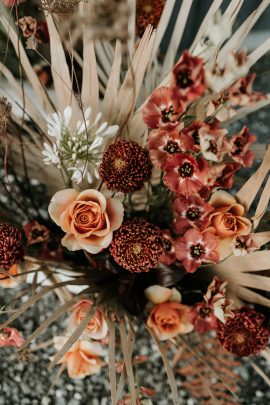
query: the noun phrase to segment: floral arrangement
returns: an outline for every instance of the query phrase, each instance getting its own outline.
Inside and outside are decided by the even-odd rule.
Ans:
[[[121,16],[127,18],[127,33],[126,42],[118,33],[115,20],[115,38],[100,38],[106,0],[101,2],[96,11],[98,19],[94,21],[93,2],[72,2],[72,19],[82,22],[83,29],[79,37],[84,49],[68,44],[61,29],[61,17],[67,25],[67,12],[61,1],[43,2],[44,20],[40,23],[32,16],[19,17],[20,2],[3,2],[16,13],[17,24],[15,29],[3,12],[0,21],[18,56],[22,87],[7,67],[1,64],[1,73],[20,98],[21,112],[16,116],[6,94],[0,96],[0,114],[3,168],[2,187],[7,197],[1,200],[3,210],[0,225],[0,287],[28,286],[25,301],[14,310],[6,308],[2,311],[0,346],[14,346],[25,353],[42,332],[65,313],[69,319],[62,336],[54,336],[53,342],[56,353],[51,360],[51,367],[61,363],[61,372],[66,368],[70,378],[80,378],[100,372],[101,368],[108,366],[112,404],[139,404],[156,393],[153,389],[135,384],[133,365],[149,360],[133,355],[137,325],[141,325],[160,351],[168,377],[174,405],[180,403],[176,379],[178,374],[184,379],[183,386],[206,403],[236,403],[237,385],[233,381],[226,383],[217,362],[233,356],[244,357],[268,352],[269,329],[269,277],[263,273],[268,267],[270,232],[264,219],[269,200],[269,181],[262,187],[270,169],[270,152],[267,148],[261,165],[241,187],[235,185],[235,172],[252,167],[254,156],[252,147],[257,137],[245,126],[236,134],[227,127],[230,123],[269,103],[269,96],[253,90],[255,75],[248,70],[269,48],[269,40],[250,55],[239,46],[266,6],[266,0],[232,35],[232,27],[242,2],[232,0],[223,16],[218,10],[220,1],[214,1],[205,18],[192,46],[176,59],[176,53],[191,4],[184,0],[178,18],[182,25],[176,24],[168,51],[162,60],[158,50],[173,9],[172,2],[158,1],[155,9],[151,2],[136,1],[127,13],[123,7]],[[54,313],[31,334],[24,337],[12,324],[31,306],[50,292],[56,292],[60,302]],[[42,68],[39,72],[31,66],[31,52],[44,59],[50,68],[53,96],[46,90]],[[217,354],[216,363],[208,366],[219,383],[205,389],[204,352],[209,347]],[[39,201],[31,177],[46,186],[46,192]],[[38,51],[38,46],[50,41],[50,61]],[[194,355],[192,371],[181,368]],[[28,81],[34,93],[34,100],[24,86]],[[128,395],[120,399],[127,381]],[[12,209],[18,214],[19,221],[12,220]],[[168,358],[171,351],[175,354],[172,366]],[[21,39],[26,39],[27,54]],[[92,30],[99,21],[98,30]],[[117,382],[116,370],[121,376]]]

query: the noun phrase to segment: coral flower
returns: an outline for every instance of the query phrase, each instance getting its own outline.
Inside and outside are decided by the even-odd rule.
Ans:
[[[180,118],[186,108],[184,100],[174,97],[173,89],[168,87],[160,87],[153,92],[148,101],[144,107],[142,111],[143,120],[148,127],[153,129],[162,128],[171,129],[178,126]]]
[[[251,134],[246,126],[245,125],[240,132],[236,134],[231,137],[230,141],[229,141],[232,147],[230,154],[233,160],[239,163],[243,166],[245,167],[249,167],[252,165],[254,158],[254,152],[249,150],[248,150],[250,145],[256,141],[256,136]]]
[[[255,234],[249,234],[247,235],[240,235],[235,238],[232,245],[232,250],[234,255],[237,256],[244,256],[260,248],[259,244],[257,244],[253,238]]]
[[[217,319],[214,314],[213,309],[213,308],[205,303],[201,302],[203,303],[199,303],[195,304],[191,311],[190,316],[190,320],[193,325],[195,330],[200,333],[204,333],[209,331],[211,330],[215,330],[217,326]]]
[[[99,373],[103,364],[100,356],[104,356],[104,351],[101,345],[97,342],[92,342],[84,340],[79,340],[75,342],[75,343],[61,359],[59,362],[66,365],[69,377],[74,378],[81,379],[87,376]],[[54,339],[54,346],[56,350],[60,350],[64,345],[69,337],[56,336]]]
[[[169,230],[163,230],[162,232],[163,242],[164,252],[161,256],[160,259],[160,263],[161,263],[168,266],[172,264],[176,261],[175,250],[172,236],[171,235]]]
[[[178,153],[168,157],[164,170],[165,174],[163,178],[164,184],[172,191],[177,193],[190,194],[197,192],[203,188],[207,173],[209,169],[208,162],[204,159],[196,159],[192,156],[187,154]]]
[[[180,58],[178,62],[173,69],[173,75],[172,86],[175,87],[176,93],[178,97],[185,96],[189,101],[193,101],[199,97],[203,94],[205,90],[204,77],[204,60],[198,57],[190,55],[188,51],[185,51]]]
[[[230,144],[226,138],[228,131],[224,129],[211,129],[206,127],[202,127],[199,131],[200,145],[200,149],[205,159],[210,160],[216,162],[221,162],[225,154],[230,152],[232,148]]]
[[[209,178],[208,179],[208,184],[212,190],[216,188],[230,189],[233,186],[234,174],[237,171],[241,168],[240,164],[235,162],[231,162],[229,163],[225,163],[219,164],[212,166],[208,174]]]
[[[173,302],[166,302],[156,305],[152,310],[147,321],[147,325],[154,331],[160,340],[164,340],[172,338],[180,334],[184,334],[188,333],[192,331],[193,327],[189,320],[189,316],[190,308],[177,302]]]
[[[255,79],[256,75],[255,73],[250,73],[245,77],[241,78],[232,86],[228,90],[229,97],[230,101],[233,106],[246,106],[252,103],[257,102],[264,99],[268,99],[266,95],[260,92],[253,91],[253,83]]]
[[[167,161],[167,157],[171,155],[176,153],[189,151],[193,150],[193,138],[183,133],[179,133],[176,129],[171,131],[160,129],[162,130],[155,130],[151,131],[148,140],[148,145],[150,157],[152,162],[155,167],[163,169]]]
[[[0,330],[0,347],[9,346],[19,347],[23,345],[24,341],[24,340],[20,333],[17,329],[9,327],[7,327]]]
[[[0,271],[0,287],[7,288],[12,288],[18,285],[14,276],[16,276],[19,274],[18,265],[19,264],[15,264],[11,266],[11,268],[7,271],[7,275],[6,273],[1,273]]]
[[[208,262],[219,263],[219,255],[217,251],[218,243],[218,239],[213,233],[209,232],[205,232],[203,233],[198,230],[194,229],[189,229],[183,236],[176,239],[175,242],[175,250],[177,259],[182,262],[184,267],[186,271],[192,273],[196,271],[199,266],[203,263],[210,263]]]
[[[200,139],[199,130],[202,128],[210,128],[205,122],[201,121],[193,121],[191,124],[183,129],[182,132],[183,133],[191,137],[192,137],[194,145],[193,148],[195,152],[199,152],[200,150]]]
[[[108,331],[108,326],[103,313],[100,309],[97,309],[90,320],[81,338],[90,339],[88,338],[97,339],[103,339],[107,335]],[[75,306],[70,320],[69,329],[71,333],[74,331],[83,320],[87,313],[93,306],[93,302],[89,300],[80,300]]]
[[[119,200],[111,198],[107,198],[100,192],[93,189],[89,189],[82,192],[72,189],[66,189],[57,192],[53,197],[49,206],[49,214],[56,224],[59,225],[66,234],[62,240],[62,245],[73,251],[83,249],[90,253],[95,254],[108,247],[112,240],[113,232],[120,227],[123,219],[123,205]]]
[[[177,234],[181,234],[191,228],[196,228],[202,230],[206,228],[209,223],[209,214],[213,211],[213,207],[207,203],[200,196],[196,195],[192,195],[188,196],[183,194],[178,194],[175,198],[173,204],[175,215],[175,219],[173,223],[173,231]]]
[[[247,235],[250,233],[252,225],[249,219],[244,217],[245,211],[243,205],[239,204],[234,197],[225,191],[220,190],[212,194],[209,203],[215,210],[210,214],[210,226],[206,229],[218,235],[219,241],[219,245],[218,250],[222,259],[229,255],[232,251],[232,242],[235,237],[241,235]]]

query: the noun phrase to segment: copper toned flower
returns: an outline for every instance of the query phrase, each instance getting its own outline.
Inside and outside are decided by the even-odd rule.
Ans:
[[[175,249],[172,236],[171,235],[169,230],[163,230],[162,233],[163,240],[164,252],[160,258],[160,263],[161,263],[168,266],[172,264],[176,261],[175,250]]]
[[[217,328],[217,319],[214,314],[213,308],[209,305],[203,302],[199,303],[195,304],[190,313],[190,320],[193,325],[195,330],[200,333],[204,333]]]
[[[253,89],[253,83],[256,77],[256,73],[251,73],[244,77],[239,79],[233,86],[228,89],[229,98],[232,105],[235,106],[246,106],[252,103],[257,102],[261,100],[267,99],[266,95],[260,92],[255,92]]]
[[[180,58],[180,59],[173,69],[173,77],[172,86],[175,87],[176,95],[179,97],[186,97],[189,101],[193,101],[199,97],[203,94],[205,90],[204,77],[204,60],[198,57],[190,55],[188,51],[185,51]]]
[[[165,174],[163,178],[164,184],[172,191],[177,192],[175,193],[192,194],[198,192],[203,188],[207,173],[209,169],[208,163],[205,159],[201,158],[196,160],[192,155],[178,153],[168,157],[164,170]]]
[[[234,255],[237,256],[244,256],[260,248],[260,245],[253,240],[254,234],[250,233],[252,234],[244,235],[238,235],[234,240],[232,246],[232,250]]]
[[[173,154],[181,152],[192,151],[194,142],[192,137],[183,133],[179,132],[176,130],[167,131],[169,130],[160,129],[151,131],[148,140],[148,145],[150,157],[152,162],[155,167],[163,169],[167,161],[167,157]]]
[[[240,164],[235,162],[232,162],[228,163],[223,163],[212,166],[209,172],[209,177],[208,184],[209,186],[212,190],[218,188],[229,189],[233,186],[234,174],[237,171],[241,168]]]
[[[167,87],[160,87],[153,92],[145,106],[143,108],[142,113],[143,119],[145,123],[148,127],[153,129],[162,128],[170,129],[177,127],[181,116],[185,110],[186,106],[184,100],[174,96],[174,92],[173,88]]]
[[[176,239],[175,242],[175,250],[177,259],[182,262],[184,267],[186,271],[192,273],[196,271],[199,266],[203,263],[210,263],[208,262],[219,263],[219,254],[217,253],[218,239],[213,233],[209,232],[205,232],[203,233],[198,230],[194,229],[189,229],[183,236]]]
[[[24,253],[22,246],[22,236],[18,229],[13,226],[9,224],[4,222],[0,222],[0,267],[7,271],[11,268],[12,265],[18,262],[23,259]]]
[[[32,222],[25,224],[23,228],[26,236],[27,238],[27,244],[30,245],[47,241],[49,237],[49,231],[44,225],[40,224],[36,221],[32,221]]]
[[[264,315],[257,312],[248,307],[243,307],[233,311],[234,317],[227,320],[226,324],[219,322],[217,330],[217,336],[221,344],[225,349],[234,354],[241,357],[245,356],[249,356],[257,354],[265,348],[268,343],[270,332],[267,328],[262,325],[265,319]]]
[[[24,340],[20,333],[17,329],[9,327],[7,327],[0,330],[0,347],[10,346],[19,347],[24,343]]]
[[[121,266],[131,272],[146,272],[153,268],[157,267],[161,256],[164,252],[164,248],[162,234],[158,227],[141,218],[134,218],[125,222],[115,233],[110,248],[110,252],[116,262]]]
[[[136,0],[136,18],[137,36],[142,37],[146,28],[150,23],[155,29],[158,24],[165,4],[165,0]]]
[[[199,152],[200,150],[200,139],[199,130],[202,128],[209,128],[209,127],[205,122],[201,121],[193,121],[191,124],[183,129],[182,132],[189,136],[193,138],[194,146],[193,148],[195,152]]]
[[[145,181],[149,179],[151,175],[152,165],[150,160],[148,151],[135,142],[120,140],[109,146],[109,148],[105,151],[99,171],[99,175],[104,181],[108,189],[111,190],[126,193],[133,192],[141,189]]]
[[[252,165],[254,157],[254,152],[249,150],[250,145],[256,141],[256,136],[250,133],[247,127],[245,126],[240,132],[232,136],[230,140],[230,145],[231,143],[232,149],[230,155],[234,161],[239,162],[242,166],[246,167],[250,167]]]
[[[206,228],[209,223],[209,215],[214,209],[199,196],[197,195],[192,195],[188,196],[183,194],[178,194],[174,200],[173,206],[175,214],[175,219],[173,223],[173,231],[177,234],[181,234],[191,228],[196,228],[202,230]]]

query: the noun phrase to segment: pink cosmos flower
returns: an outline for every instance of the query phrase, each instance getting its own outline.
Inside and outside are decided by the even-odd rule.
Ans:
[[[186,97],[189,101],[193,101],[199,97],[203,94],[205,90],[204,75],[204,60],[198,57],[192,55],[186,50],[181,56],[178,62],[173,69],[173,79],[171,85],[175,88],[175,92],[178,97]]]
[[[213,309],[212,307],[203,302],[195,304],[190,313],[190,320],[193,325],[195,330],[200,333],[205,333],[211,330],[215,330],[217,326],[217,319],[214,314]]]
[[[0,347],[10,346],[19,347],[23,345],[24,341],[24,340],[20,333],[17,329],[9,327],[7,327],[0,330]]]
[[[168,266],[172,264],[176,261],[175,250],[174,246],[174,242],[169,230],[163,230],[162,233],[164,247],[164,251],[165,251],[161,256],[159,261],[163,264]]]
[[[193,138],[187,135],[176,130],[169,131],[167,130],[161,129],[151,131],[148,140],[148,145],[150,157],[152,162],[154,166],[158,168],[163,169],[167,161],[167,157],[173,154],[181,152],[191,151],[193,148]]]
[[[190,228],[194,228],[202,230],[206,228],[209,223],[209,214],[213,211],[213,207],[207,203],[198,195],[190,195],[178,194],[175,198],[173,204],[174,211],[176,216],[172,226],[174,233],[178,234],[182,234]]]
[[[256,77],[256,73],[250,73],[245,77],[241,78],[232,86],[228,89],[228,93],[230,102],[233,106],[246,106],[252,103],[257,102],[264,99],[268,99],[266,95],[260,92],[253,91],[253,83]]]
[[[249,150],[248,150],[250,145],[256,141],[256,136],[252,134],[251,134],[246,126],[244,126],[242,130],[238,133],[232,136],[229,142],[231,142],[230,143],[232,147],[230,154],[231,158],[245,167],[251,167],[254,157],[254,152]]]
[[[182,262],[184,267],[186,271],[192,273],[196,271],[199,266],[203,263],[210,263],[208,262],[219,263],[219,254],[217,253],[218,239],[213,233],[209,232],[205,232],[203,233],[198,230],[194,229],[188,229],[183,236],[176,239],[175,242],[175,250],[177,259]]]
[[[232,148],[231,145],[226,138],[228,131],[224,129],[212,129],[208,127],[202,127],[199,131],[200,144],[200,148],[201,152],[205,159],[216,162],[221,162],[225,154],[230,152]]]
[[[65,189],[57,192],[52,198],[48,210],[51,217],[57,225],[59,225],[66,234],[62,240],[62,245],[73,251],[83,249],[90,253],[95,254],[108,247],[112,240],[113,232],[120,227],[123,220],[123,206],[121,202],[115,198],[107,198],[99,191],[92,189],[85,190],[81,192],[74,189]]]
[[[70,378],[76,378],[81,379],[87,376],[99,373],[101,370],[103,363],[100,357],[106,355],[102,347],[98,342],[94,342],[83,340],[77,340],[69,350],[64,355],[59,362],[63,364],[67,367],[68,374]],[[56,350],[60,350],[64,345],[69,337],[60,336],[56,336],[54,339],[54,346]]]
[[[175,193],[192,194],[197,192],[203,188],[207,173],[209,169],[208,162],[204,159],[196,159],[192,156],[187,154],[178,153],[168,157],[166,164],[164,168],[165,174],[163,178],[164,184],[172,191],[177,192]]]
[[[170,129],[177,127],[179,124],[179,120],[181,116],[185,110],[186,106],[184,99],[175,98],[173,93],[173,89],[169,87],[160,87],[153,92],[145,106],[143,108],[142,113],[143,119],[145,123],[148,127],[153,129],[162,128]]]
[[[260,248],[259,244],[255,242],[253,238],[254,234],[250,234],[246,235],[239,235],[233,240],[232,247],[233,254],[236,256],[244,256]]]

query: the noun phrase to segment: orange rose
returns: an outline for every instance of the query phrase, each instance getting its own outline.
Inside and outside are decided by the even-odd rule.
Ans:
[[[87,376],[99,373],[103,364],[102,359],[98,356],[104,356],[104,351],[101,345],[97,342],[92,342],[84,340],[79,340],[75,342],[75,343],[61,359],[59,363],[65,364],[67,368],[68,374],[70,378],[76,378],[81,379]],[[54,338],[54,346],[56,350],[60,350],[64,345],[69,337],[58,336]]]
[[[18,264],[15,263],[15,264],[11,266],[11,268],[6,272],[9,274],[0,273],[0,287],[8,288],[12,288],[17,286],[18,284],[15,278],[12,278],[15,276],[19,273],[18,268]],[[8,275],[13,276],[13,277],[8,277]]]
[[[160,340],[164,340],[172,338],[179,334],[183,334],[191,332],[194,326],[189,322],[188,315],[190,308],[177,302],[164,302],[153,307],[153,308],[148,318],[147,323],[148,326],[153,329]]]
[[[248,218],[244,217],[245,209],[243,205],[239,204],[233,196],[223,190],[219,190],[212,195],[208,203],[215,209],[210,215],[210,225],[207,231],[213,231],[219,238],[219,243],[218,250],[221,260],[230,254],[232,250],[232,240],[238,235],[245,235],[249,234],[252,228],[251,222]]]
[[[83,338],[102,339],[107,335],[108,331],[108,326],[103,314],[103,312],[99,309],[97,309],[88,324],[82,336]],[[71,334],[83,320],[88,311],[90,310],[93,305],[92,301],[86,300],[81,300],[75,305],[75,309],[71,317],[69,327]]]
[[[67,233],[62,240],[62,245],[73,251],[83,249],[90,253],[95,254],[108,247],[112,239],[113,232],[120,227],[123,219],[123,205],[119,200],[111,198],[107,198],[100,192],[93,189],[89,189],[82,192],[72,189],[66,189],[57,192],[53,197],[50,203],[48,211],[55,223],[61,227],[63,231]]]

